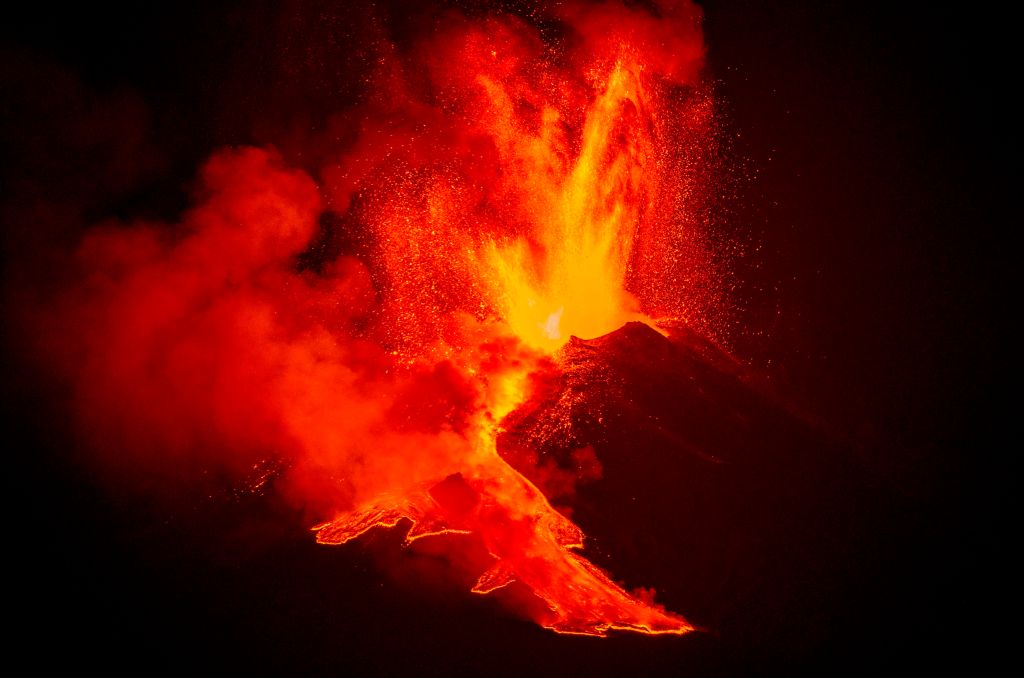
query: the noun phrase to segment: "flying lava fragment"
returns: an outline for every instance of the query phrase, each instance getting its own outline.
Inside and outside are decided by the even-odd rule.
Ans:
[[[714,146],[713,100],[700,76],[704,55],[699,9],[687,0],[561,3],[520,13],[441,14],[410,43],[379,39],[362,103],[331,118],[336,139],[316,171],[301,170],[274,149],[240,148],[217,151],[202,167],[195,205],[176,224],[103,222],[90,229],[68,264],[68,281],[33,318],[48,364],[70,384],[79,434],[111,476],[157,482],[188,481],[210,469],[241,479],[270,460],[282,470],[273,488],[306,512],[320,544],[349,544],[374,529],[407,529],[406,541],[475,539],[487,550],[473,592],[487,595],[514,584],[533,600],[530,616],[556,632],[604,635],[610,630],[682,634],[694,627],[644,594],[628,592],[584,556],[586,537],[569,516],[497,451],[504,421],[565,369],[561,350],[573,336],[591,340],[635,321],[657,328],[673,323],[712,333],[721,297],[702,210],[708,198]],[[601,461],[584,451],[569,484],[599,477]],[[325,236],[340,246],[315,247]]]

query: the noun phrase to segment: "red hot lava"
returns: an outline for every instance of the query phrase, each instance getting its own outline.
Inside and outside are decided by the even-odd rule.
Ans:
[[[540,374],[559,370],[559,349],[571,336],[596,337],[637,319],[656,327],[668,319],[708,331],[717,307],[714,266],[702,240],[700,205],[706,194],[714,136],[711,99],[699,80],[703,54],[699,10],[686,0],[657,0],[647,9],[617,2],[564,4],[523,18],[499,13],[472,19],[450,12],[408,49],[381,40],[363,106],[335,116],[329,135],[355,140],[328,160],[316,177],[289,167],[275,151],[252,149],[218,151],[202,168],[200,199],[178,225],[104,223],[91,230],[74,257],[75,278],[38,318],[46,354],[73,383],[80,432],[114,471],[146,469],[149,478],[209,468],[242,475],[270,460],[287,469],[275,484],[317,519],[316,539],[325,544],[344,544],[375,528],[409,523],[407,542],[453,534],[480,540],[489,556],[472,591],[485,594],[515,582],[532,597],[535,621],[559,632],[604,635],[609,629],[681,634],[693,627],[643,594],[631,595],[580,554],[585,535],[499,453],[495,442],[506,416],[531,398]],[[328,261],[297,265],[315,240],[324,210],[333,212],[355,248]],[[596,475],[594,460],[580,475]]]

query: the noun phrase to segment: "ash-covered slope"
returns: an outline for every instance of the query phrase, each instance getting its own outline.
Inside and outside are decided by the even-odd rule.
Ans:
[[[553,375],[534,398],[506,420],[499,452],[547,493],[557,505],[566,506],[587,535],[586,555],[631,587],[655,587],[659,602],[742,647],[774,646],[772,652],[800,653],[817,644],[833,622],[834,609],[845,592],[836,587],[847,577],[845,560],[859,539],[856,523],[849,520],[870,497],[844,449],[781,404],[748,385],[739,376],[740,366],[722,350],[683,329],[667,338],[642,323],[630,323],[615,332],[593,340],[572,339],[558,357],[561,374]]]

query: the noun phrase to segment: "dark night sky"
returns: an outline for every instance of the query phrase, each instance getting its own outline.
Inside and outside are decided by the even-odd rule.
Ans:
[[[1013,465],[1002,437],[1009,425],[1008,234],[1016,222],[1010,203],[1016,136],[1009,126],[1008,20],[965,5],[940,8],[841,2],[771,3],[704,2],[709,74],[716,80],[739,177],[729,207],[729,228],[751,245],[735,266],[742,309],[734,351],[855,442],[853,455],[890,502],[863,524],[888,526],[848,563],[850,588],[838,598],[833,628],[802,655],[720,647],[714,639],[616,639],[600,649],[579,639],[562,639],[461,602],[406,600],[365,558],[325,556],[307,535],[281,535],[270,545],[252,545],[233,532],[228,556],[213,525],[232,533],[230,510],[195,507],[162,522],[133,516],[76,470],[59,399],[36,384],[14,350],[5,350],[4,392],[8,446],[13,558],[26,566],[9,593],[24,602],[12,613],[41,664],[255,668],[339,673],[355,666],[378,672],[450,667],[489,673],[491,657],[505,670],[719,671],[790,664],[845,668],[895,661],[914,666],[960,660],[982,667],[1008,639],[992,609],[1000,605]],[[123,8],[98,2],[59,12],[39,5],[0,29],[0,136],[5,276],[15,281],[22,268],[46,265],[36,255],[41,240],[71,240],[82,224],[107,215],[171,217],[183,207],[195,168],[212,149],[225,144],[275,142],[288,152],[290,128],[311,125],[352,101],[366,11],[356,8],[322,21],[304,22],[267,3],[175,3]],[[384,3],[396,35],[415,23],[400,6]],[[338,569],[348,578],[342,590],[325,592],[300,583],[328,581]],[[201,521],[211,535],[184,534]],[[380,598],[351,592],[381,589]],[[283,581],[281,593],[264,588]]]

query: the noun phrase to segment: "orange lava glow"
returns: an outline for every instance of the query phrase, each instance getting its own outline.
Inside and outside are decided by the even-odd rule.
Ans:
[[[515,335],[531,346],[550,351],[562,345],[570,336],[593,337],[608,333],[628,321],[641,318],[638,301],[624,288],[634,235],[650,175],[647,163],[653,160],[652,139],[641,128],[624,130],[630,137],[622,139],[623,118],[645,105],[639,64],[615,64],[585,115],[578,157],[566,164],[565,140],[558,137],[560,117],[556,109],[544,109],[539,138],[522,134],[509,119],[513,108],[506,93],[487,80],[482,80],[496,112],[496,135],[505,162],[530,166],[527,189],[536,203],[530,236],[487,244],[485,264],[501,314]]]
[[[74,256],[75,281],[51,300],[38,322],[49,359],[70,382],[83,436],[118,475],[134,464],[150,476],[186,476],[195,468],[238,477],[271,461],[284,470],[271,484],[315,522],[321,544],[349,543],[370,530],[410,523],[407,539],[478,539],[490,554],[472,591],[483,595],[517,584],[536,622],[561,633],[604,635],[611,630],[682,634],[693,627],[643,594],[631,594],[581,555],[585,542],[581,530],[496,451],[504,418],[533,397],[537,374],[560,370],[560,348],[573,336],[595,338],[636,319],[654,326],[668,318],[703,331],[715,323],[715,268],[703,241],[701,202],[708,192],[713,135],[712,100],[699,78],[703,55],[699,10],[687,0],[656,0],[650,10],[614,1],[561,4],[535,17],[443,15],[422,38],[400,47],[382,39],[370,64],[364,101],[339,114],[308,145],[321,160],[313,172],[289,168],[294,158],[263,149],[222,150],[210,159],[200,175],[199,204],[176,225],[104,224],[92,230]],[[328,222],[343,245],[316,249]]]

